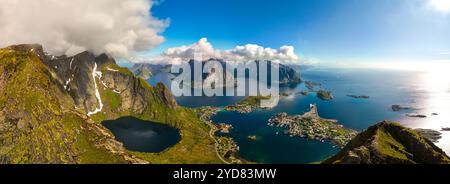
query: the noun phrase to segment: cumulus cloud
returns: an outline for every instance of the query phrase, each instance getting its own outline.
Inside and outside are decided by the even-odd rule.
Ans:
[[[198,41],[198,42],[191,45],[176,47],[167,49],[162,55],[163,57],[161,58],[167,58],[171,60],[176,60],[176,62],[185,61],[196,58],[196,54],[201,54],[203,58],[220,58],[222,57],[220,51],[219,51],[215,49],[214,48],[210,42],[208,42],[207,38],[203,38]]]
[[[294,62],[299,60],[299,57],[295,54],[293,46],[283,46],[278,49],[266,48],[258,45],[252,44],[248,44],[244,46],[238,46],[232,50],[224,51],[223,54],[224,59],[229,60],[238,61],[261,60],[268,60],[282,62]]]
[[[35,0],[2,0],[0,8],[0,46],[4,47],[8,45],[26,43],[38,43],[43,45],[51,54],[66,54],[71,55],[81,51],[88,50],[98,54],[103,53],[107,53],[119,58],[131,58],[136,51],[142,51],[150,49],[164,42],[164,37],[159,35],[168,25],[168,20],[160,20],[152,16],[150,10],[155,1],[149,0]]]
[[[176,64],[188,61],[192,59],[198,59],[195,57],[201,57],[205,60],[212,58],[221,59],[228,61],[243,61],[264,60],[268,60],[276,62],[285,63],[289,63],[294,64],[299,62],[300,58],[295,54],[295,50],[293,46],[283,46],[278,49],[267,48],[254,44],[248,44],[244,46],[236,46],[235,48],[228,50],[219,50],[214,48],[212,44],[208,42],[207,38],[203,38],[194,44],[171,48],[168,49],[160,55],[154,57],[146,58],[141,58],[135,62],[150,63],[155,63],[159,64],[164,63]]]

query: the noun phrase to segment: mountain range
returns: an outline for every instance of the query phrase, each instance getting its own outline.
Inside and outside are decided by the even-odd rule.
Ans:
[[[131,70],[135,75],[147,80],[151,78],[154,75],[161,73],[170,73],[172,65],[152,64],[139,63],[134,65]],[[279,70],[279,81],[280,85],[298,84],[302,82],[300,72],[293,67],[282,64],[279,64],[278,68]],[[218,77],[213,73],[203,74],[203,82],[215,80]],[[216,61],[220,63],[225,70],[227,63],[228,62],[220,59],[215,59],[211,58],[211,59],[205,61],[201,61],[203,67],[207,61]],[[226,71],[223,76],[224,82],[234,80],[235,75],[231,74],[230,72]],[[195,62],[201,62],[199,61],[190,60],[186,62],[191,66],[192,70]],[[259,68],[260,61],[255,61]],[[245,78],[249,78],[248,73]],[[197,85],[195,88],[202,87]],[[231,85],[227,87],[232,87]],[[191,77],[193,78],[193,74]],[[232,84],[233,82],[229,83]]]
[[[0,49],[0,163],[172,163],[223,163],[217,155],[215,148],[216,141],[210,135],[210,126],[205,122],[200,120],[194,110],[179,106],[168,88],[161,83],[154,86],[149,85],[143,78],[137,77],[128,69],[118,66],[113,58],[103,54],[97,56],[89,51],[72,56],[54,56],[45,52],[41,45],[32,44],[30,45],[16,45]],[[361,133],[336,155],[323,162],[327,164],[390,164],[405,163],[409,164],[420,163],[450,163],[449,157],[431,142],[412,130],[392,122],[382,122]],[[106,120],[113,120],[125,116],[131,116],[172,126],[180,130],[181,140],[178,144],[160,153],[142,153],[126,150],[121,143],[117,141],[112,133],[100,123]],[[297,81],[301,78],[291,77],[297,73],[285,67],[286,81]]]

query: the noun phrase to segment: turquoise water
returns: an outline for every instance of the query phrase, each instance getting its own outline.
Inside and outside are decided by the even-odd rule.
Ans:
[[[132,151],[144,152],[153,153],[157,153],[163,151],[179,142],[181,138],[180,134],[178,130],[169,126],[149,121],[145,121],[131,117],[123,117],[116,120],[105,121],[101,123],[112,132],[115,136],[117,140],[123,143],[125,148]]]
[[[241,114],[234,112],[221,112],[212,118],[213,122],[233,124],[234,128],[228,136],[233,137],[240,147],[239,155],[247,160],[264,163],[308,163],[322,160],[340,151],[330,143],[315,141],[283,135],[283,131],[267,126],[267,120],[272,116],[280,112],[286,112],[292,115],[301,114],[309,110],[309,104],[317,104],[320,116],[325,118],[336,119],[346,127],[361,131],[372,125],[384,120],[391,120],[399,122],[406,126],[413,128],[431,128],[439,131],[441,127],[450,127],[450,84],[449,79],[420,72],[414,72],[379,70],[322,69],[316,69],[302,71],[303,79],[322,83],[322,88],[333,92],[335,99],[331,101],[322,101],[313,94],[307,96],[295,95],[295,93],[306,89],[303,84],[282,88],[283,92],[293,93],[288,97],[283,97],[280,102],[275,108],[265,111],[258,111],[248,114]],[[177,99],[180,105],[191,107],[210,106],[224,106],[233,104],[242,99],[242,97],[181,97]],[[443,132],[443,138],[437,145],[446,151],[450,152],[450,136],[448,132]],[[414,107],[416,110],[397,112],[393,112],[390,108],[395,104]],[[422,119],[406,117],[406,113],[416,113],[428,115],[430,117]],[[359,95],[369,95],[371,99],[355,99],[347,96],[348,94]],[[253,142],[246,138],[250,135],[255,135],[259,138]],[[160,81],[157,77],[148,82],[153,83]],[[438,116],[430,116],[431,112],[438,113]],[[164,82],[170,85],[170,80]],[[436,82],[435,78],[440,80]]]

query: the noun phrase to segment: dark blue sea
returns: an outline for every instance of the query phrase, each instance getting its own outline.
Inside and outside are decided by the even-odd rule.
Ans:
[[[272,116],[280,112],[286,112],[292,115],[301,114],[309,110],[309,104],[317,104],[320,116],[325,118],[336,119],[346,127],[361,131],[383,120],[392,120],[412,128],[428,128],[439,130],[443,127],[450,127],[450,77],[444,74],[391,70],[311,68],[301,72],[303,80],[318,82],[322,84],[320,88],[332,91],[335,98],[331,101],[325,101],[318,99],[314,93],[305,96],[296,93],[306,89],[303,83],[295,86],[284,87],[280,90],[292,95],[282,98],[277,106],[270,110],[258,110],[248,114],[241,114],[234,112],[221,112],[212,118],[213,122],[232,124],[234,128],[228,136],[233,137],[240,147],[239,155],[245,159],[261,163],[310,163],[323,160],[337,153],[339,149],[329,142],[322,142],[284,135],[282,130],[267,126],[267,120]],[[235,103],[243,99],[243,97],[180,97],[176,99],[180,105],[188,107],[214,106],[221,107]],[[450,152],[450,134],[442,131],[443,137],[437,145],[442,148],[448,153]],[[161,81],[170,87],[170,81],[166,74],[159,74],[148,81],[153,85]],[[415,108],[409,111],[393,112],[390,107],[395,104]],[[346,95],[369,95],[370,99],[354,99]],[[410,118],[405,114],[420,114],[427,115],[427,118]],[[254,141],[248,139],[248,135],[256,135],[258,140]],[[435,113],[439,115],[430,115]]]

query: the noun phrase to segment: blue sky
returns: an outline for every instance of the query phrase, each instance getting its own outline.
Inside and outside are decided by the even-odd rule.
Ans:
[[[292,45],[299,56],[324,62],[353,61],[420,60],[450,59],[450,0],[188,0],[165,0],[152,8],[152,14],[156,17],[163,19],[170,19],[170,25],[162,34],[167,41],[151,52],[161,52],[167,48],[194,43],[205,36],[217,49],[231,49],[237,45],[256,44],[266,47],[278,48],[284,45]]]

